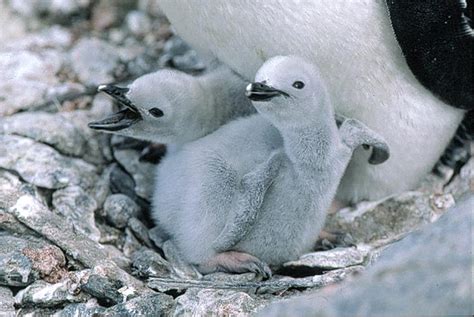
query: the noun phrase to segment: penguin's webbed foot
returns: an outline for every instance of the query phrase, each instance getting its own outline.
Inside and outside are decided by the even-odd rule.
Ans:
[[[197,268],[202,274],[207,274],[215,272],[242,273],[253,272],[265,279],[271,278],[272,274],[271,270],[266,263],[251,255],[246,253],[235,251],[228,251],[219,253],[209,260],[196,266]]]

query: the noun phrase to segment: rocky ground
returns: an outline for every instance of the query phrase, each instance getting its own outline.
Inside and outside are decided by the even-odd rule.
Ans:
[[[456,206],[474,191],[474,159],[470,159],[454,178],[448,169],[443,178],[430,175],[418,190],[371,203],[364,203],[329,216],[326,227],[328,231],[345,233],[346,246],[334,248],[327,240],[317,247],[320,251],[304,255],[298,260],[287,263],[269,280],[263,282],[253,274],[214,274],[203,276],[182,262],[171,245],[160,242],[148,216],[154,164],[143,160],[149,147],[147,143],[98,133],[87,128],[87,123],[111,113],[114,106],[110,98],[96,93],[96,85],[104,83],[125,83],[143,74],[166,66],[197,74],[205,70],[205,63],[175,35],[153,0],[102,0],[96,1],[0,0],[0,163],[0,316],[23,315],[33,316],[150,315],[244,315],[254,313],[275,302],[302,294],[326,294],[340,281],[347,278],[357,285],[358,274],[367,280],[385,269],[395,273],[392,279],[398,280],[397,272],[430,265],[425,261],[409,261],[428,259],[441,243],[435,239],[408,239],[395,243],[414,230],[435,221],[451,207],[445,219],[452,213],[467,214],[459,224],[469,225],[473,205],[465,204],[461,213]],[[431,275],[421,270],[400,281],[409,289],[411,283],[426,286],[417,293],[450,292],[453,285],[459,285],[455,297],[457,305],[472,296],[465,284],[421,283],[440,273],[435,266]],[[384,247],[396,243],[397,257],[407,261],[375,260]],[[451,223],[439,232],[452,238],[459,234]],[[356,290],[348,295],[353,302],[363,303]],[[456,282],[463,271],[455,270],[451,275]],[[418,248],[400,247],[401,243],[416,244]],[[359,312],[379,312],[375,310],[359,307]],[[469,241],[457,251],[469,249]],[[441,260],[453,260],[445,253]],[[280,304],[275,310],[286,311]],[[268,309],[266,315],[276,312]]]

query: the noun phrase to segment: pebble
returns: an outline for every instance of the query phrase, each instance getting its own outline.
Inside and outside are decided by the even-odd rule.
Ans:
[[[125,195],[121,194],[114,194],[109,196],[106,200],[104,204],[104,208],[106,215],[107,220],[114,226],[117,228],[124,228],[127,224],[130,218],[138,216],[140,209],[139,207],[132,199]]]
[[[155,277],[161,277],[170,276],[170,274],[173,270],[171,267],[169,262],[165,260],[157,253],[147,248],[144,247],[134,253],[132,257],[132,269],[135,275],[142,278]]]
[[[135,35],[136,36],[141,37],[150,32],[151,28],[151,21],[149,17],[142,11],[131,11],[126,15],[126,20],[127,26],[131,33]]]
[[[134,298],[128,301],[109,308],[104,312],[104,316],[170,316],[174,303],[173,297],[165,294],[157,293],[155,294],[149,294]]]
[[[15,316],[14,298],[11,290],[5,287],[0,287],[0,310],[1,314],[3,314],[7,316]]]
[[[120,60],[116,48],[107,42],[94,38],[84,38],[79,40],[72,49],[70,55],[70,63],[81,82],[87,85],[96,85],[113,82],[113,73]]]

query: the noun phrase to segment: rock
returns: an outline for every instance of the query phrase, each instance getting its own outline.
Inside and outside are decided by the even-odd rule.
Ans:
[[[139,0],[137,6],[139,10],[146,12],[151,15],[155,17],[164,17],[164,14],[161,9],[159,4],[159,0]]]
[[[166,240],[168,241],[164,242],[162,247],[165,257],[172,265],[174,272],[177,277],[186,278],[198,278],[202,276],[195,267],[185,262],[179,252],[170,240]]]
[[[15,297],[16,305],[23,307],[49,307],[53,308],[59,306],[69,303],[74,303],[87,301],[90,297],[86,294],[82,293],[77,289],[75,284],[69,279],[67,279],[55,284],[51,284],[41,280],[37,281],[23,290],[19,291]]]
[[[70,61],[72,68],[83,83],[87,85],[96,85],[105,83],[109,83],[113,81],[113,73],[119,62],[119,57],[114,47],[108,43],[95,38],[83,38],[76,43],[70,54]]]
[[[52,283],[56,283],[63,279],[67,276],[66,264],[66,260],[64,255],[62,251],[56,246],[49,245],[41,248],[31,248],[29,247],[23,248],[22,253],[29,259],[32,264],[32,268],[37,272],[38,272],[40,277],[47,282]]]
[[[44,144],[37,143],[30,139],[18,136],[10,135],[0,135],[0,168],[16,171],[24,180],[30,183],[43,188],[52,189],[56,189],[63,188],[69,185],[79,185],[84,188],[91,187],[96,178],[96,168],[93,166],[79,159],[66,158],[62,156],[54,149]]]
[[[151,241],[149,238],[148,230],[146,226],[138,219],[134,217],[133,217],[131,218],[130,218],[127,224],[128,227],[133,234],[139,241],[141,243],[151,248],[153,246]]]
[[[474,193],[474,157],[472,157],[461,169],[458,175],[453,179],[451,183],[448,184],[446,188],[446,192],[452,193],[456,200],[467,193]]]
[[[19,287],[28,285],[38,278],[36,273],[32,270],[32,266],[30,260],[24,255],[17,251],[18,252],[12,252],[0,254],[0,285]]]
[[[97,204],[93,197],[78,186],[68,186],[68,187],[55,191],[52,196],[52,204],[54,208],[54,211],[64,216],[69,223],[76,229],[94,241],[100,241],[100,232],[95,223],[95,211],[97,208]]]
[[[46,28],[42,28],[36,32],[27,34],[20,38],[10,41],[6,41],[3,47],[7,50],[16,50],[14,51],[22,50],[29,51],[33,53],[47,51],[53,49],[62,53],[65,50],[73,43],[73,35],[70,30],[59,25],[53,25]],[[58,83],[59,86],[66,85],[73,87],[78,87],[78,85],[74,83],[64,83],[62,84]]]
[[[144,12],[140,11],[131,11],[126,15],[126,20],[127,26],[131,33],[135,35],[136,36],[141,37],[150,32],[151,28],[151,21],[150,19]]]
[[[10,0],[9,3],[12,8],[18,13],[28,18],[45,16],[46,15],[54,17],[63,16],[68,16],[78,12],[78,11],[83,10],[90,4],[90,0],[79,0],[81,1],[72,0]]]
[[[173,316],[186,316],[190,315],[203,316],[209,315],[222,316],[237,316],[250,315],[259,306],[259,302],[247,294],[243,292],[228,290],[194,289],[190,289],[183,295],[179,296],[176,300],[176,307]]]
[[[155,170],[155,165],[148,163],[144,162],[140,162],[140,153],[136,151],[126,149],[122,150],[114,149],[114,156],[116,159],[133,178],[135,183],[135,191],[137,195],[147,200],[148,201],[152,201],[153,189]]]
[[[163,247],[164,242],[167,240],[166,235],[159,226],[155,226],[148,231],[148,234],[150,239],[156,247],[162,249]]]
[[[97,300],[93,298],[88,301],[89,302],[84,303],[70,304],[65,306],[63,310],[55,315],[55,317],[69,317],[84,316],[88,316],[101,315],[105,310],[105,308],[98,305]]]
[[[121,167],[117,164],[112,164],[110,168],[111,168],[110,179],[110,188],[113,193],[121,193],[129,197],[133,198],[134,201],[136,198],[135,189],[135,182],[131,176]]]
[[[340,316],[353,315],[376,316],[385,315],[389,316],[440,315],[472,315],[472,258],[470,252],[472,246],[471,233],[473,223],[472,214],[474,207],[474,195],[469,195],[434,224],[424,226],[422,230],[411,234],[399,242],[394,244],[383,252],[377,262],[360,276],[344,283],[336,288],[327,289],[311,295],[273,305],[262,311],[258,316]]]
[[[108,307],[122,302],[124,299],[122,295],[117,291],[124,286],[123,283],[117,280],[113,280],[96,274],[91,274],[88,278],[87,282],[80,287],[85,292],[97,298],[100,304]]]
[[[136,276],[143,278],[154,277],[162,277],[169,276],[173,270],[168,262],[162,258],[159,254],[147,248],[144,247],[134,253],[132,257],[132,270]]]
[[[4,287],[0,287],[0,312],[2,315],[9,316],[15,316],[14,299],[12,291],[9,289]]]
[[[41,112],[22,112],[7,118],[0,119],[0,133],[18,135],[30,138],[36,141],[50,145],[62,154],[73,156],[81,156],[84,154],[86,141],[73,124],[59,114],[53,114]]]
[[[104,316],[169,316],[171,312],[174,302],[172,297],[168,295],[158,293],[156,294],[150,294],[137,297],[126,302],[109,308],[104,312]]]
[[[129,228],[125,228],[125,239],[124,243],[122,247],[122,251],[125,256],[130,257],[143,246],[134,235]]]
[[[125,195],[121,194],[113,194],[108,197],[105,202],[103,207],[106,214],[106,218],[111,224],[117,228],[124,228],[127,224],[130,218],[138,216],[140,209],[139,207],[132,199]]]
[[[206,66],[202,60],[198,57],[197,53],[188,46],[180,37],[174,36],[167,41],[163,49],[163,53],[159,60],[160,66],[171,66],[185,72],[198,72],[204,70]]]
[[[43,96],[51,85],[57,84],[58,80],[55,75],[59,71],[64,59],[59,52],[51,50],[44,50],[40,52],[34,52],[25,50],[21,51],[15,50],[0,50],[0,116],[4,116],[12,114],[22,109],[26,109],[31,106],[41,101]]]
[[[451,207],[454,203],[452,196],[448,194],[444,195],[440,194],[434,195],[428,193],[412,192],[408,192],[400,195],[395,196],[376,202],[361,203],[357,205],[355,209],[349,208],[344,208],[337,213],[328,215],[326,222],[325,230],[329,232],[343,232],[352,236],[356,243],[368,244],[376,246],[383,245],[393,242],[399,239],[404,235],[416,229],[425,224],[435,221],[447,208]]]
[[[366,256],[368,255],[369,249],[362,246],[346,248],[337,248],[326,251],[315,252],[302,255],[298,260],[285,263],[283,265],[282,271],[290,275],[306,276],[320,273],[323,271],[348,267],[363,264]]]

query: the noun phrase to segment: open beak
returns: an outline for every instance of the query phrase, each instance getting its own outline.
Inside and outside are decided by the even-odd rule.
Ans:
[[[97,130],[114,131],[118,131],[127,128],[131,126],[142,119],[142,117],[137,108],[126,96],[126,93],[130,90],[127,88],[123,88],[112,85],[101,85],[97,88],[99,92],[103,92],[107,94],[113,98],[118,101],[121,106],[125,108],[108,117],[98,121],[91,122],[88,124],[89,128]]]
[[[246,95],[250,100],[255,101],[267,101],[273,98],[278,96],[282,96],[289,97],[289,94],[260,82],[255,82],[257,83],[252,83],[247,86],[246,89]]]

